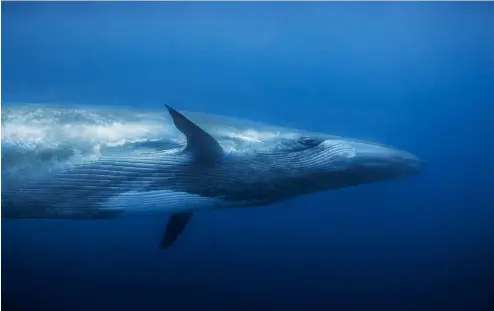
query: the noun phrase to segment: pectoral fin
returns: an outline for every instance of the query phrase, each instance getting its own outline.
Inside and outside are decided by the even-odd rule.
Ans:
[[[173,244],[177,239],[179,235],[183,232],[192,215],[192,212],[182,212],[180,213],[175,213],[171,215],[168,222],[160,244],[160,248],[166,248]]]

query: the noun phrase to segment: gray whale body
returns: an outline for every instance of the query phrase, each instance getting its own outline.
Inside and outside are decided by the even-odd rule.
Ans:
[[[3,106],[2,117],[2,218],[57,218],[80,219],[112,218],[122,215],[155,214],[171,214],[160,244],[163,249],[173,244],[186,227],[194,211],[213,209],[260,206],[282,201],[299,195],[416,175],[420,173],[420,159],[411,153],[381,144],[326,134],[273,126],[249,121],[200,113],[180,112],[167,105],[168,113],[120,108],[88,107],[62,107],[39,105],[19,105],[8,107]]]

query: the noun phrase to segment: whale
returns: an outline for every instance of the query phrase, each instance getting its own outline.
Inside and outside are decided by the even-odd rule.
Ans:
[[[160,249],[172,246],[185,229],[196,211],[265,206],[312,193],[419,175],[421,171],[421,160],[410,152],[380,143],[286,127],[201,112],[179,111],[167,104],[160,109],[129,107],[30,104],[2,105],[1,160],[1,219],[109,219],[126,216],[149,215],[168,218],[159,245]]]

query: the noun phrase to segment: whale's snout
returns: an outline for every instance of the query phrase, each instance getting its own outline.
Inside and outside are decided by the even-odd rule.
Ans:
[[[401,161],[404,167],[404,170],[408,172],[411,175],[418,175],[420,174],[422,170],[423,164],[422,160],[417,156],[411,153],[405,151],[401,151],[402,155],[401,154],[402,159]]]
[[[416,155],[409,152],[391,147],[378,144],[362,142],[352,142],[351,144],[355,151],[355,155],[352,162],[353,169],[363,172],[369,177],[373,176],[377,179],[390,179],[411,176],[419,175],[421,172],[423,164],[421,159]]]

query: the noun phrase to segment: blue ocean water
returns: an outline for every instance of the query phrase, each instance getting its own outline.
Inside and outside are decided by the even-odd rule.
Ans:
[[[201,2],[66,2],[2,2],[2,103],[31,102],[159,107],[167,103],[179,109],[202,111],[353,137],[376,140],[414,152],[426,162],[423,173],[418,177],[315,194],[268,207],[209,212],[196,215],[179,241],[168,250],[157,249],[166,219],[137,219],[80,221],[42,220],[2,221],[2,306],[7,310],[180,310],[199,308],[239,310],[267,309],[384,310],[402,311],[417,310],[484,311],[494,307],[494,3],[377,2],[373,3],[289,2]]]

